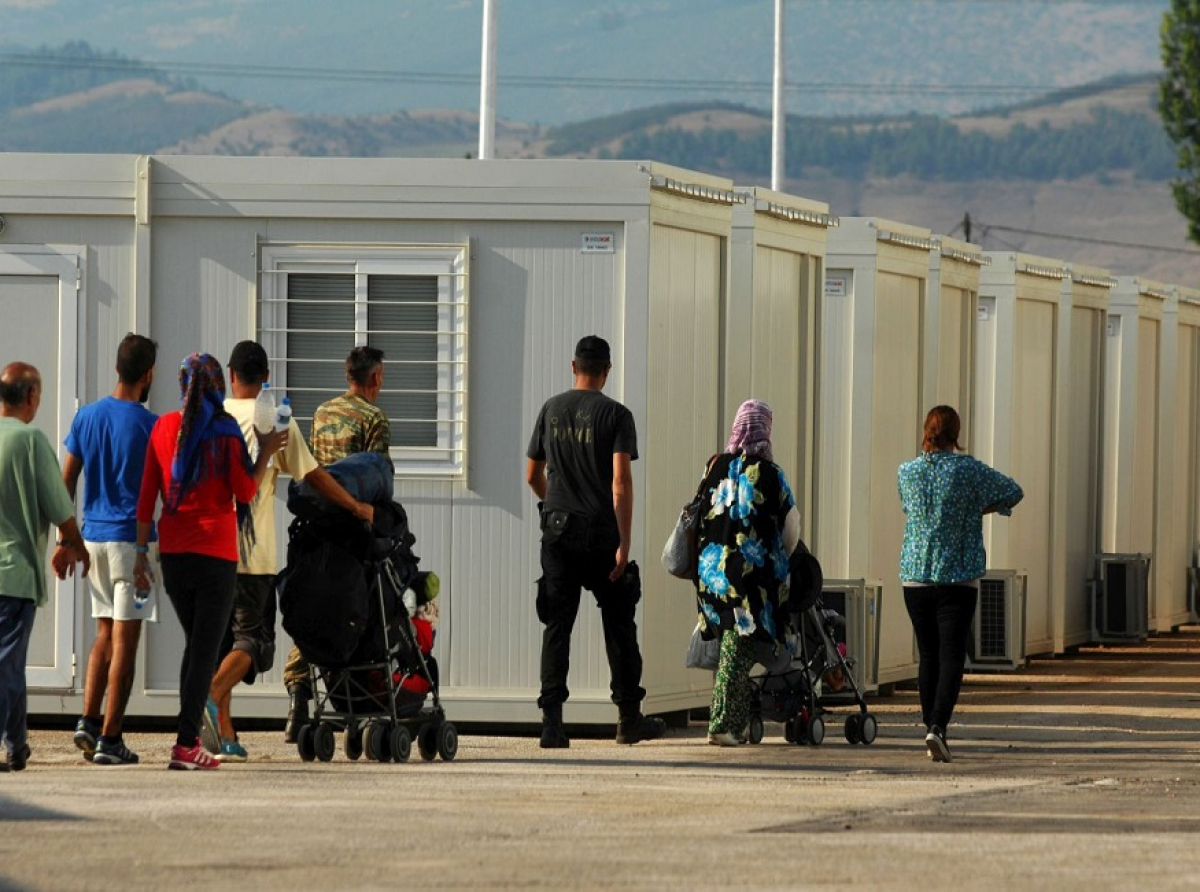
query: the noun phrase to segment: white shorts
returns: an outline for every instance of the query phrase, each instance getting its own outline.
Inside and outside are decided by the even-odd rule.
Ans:
[[[85,541],[91,560],[91,566],[87,579],[92,602],[92,616],[120,621],[143,620],[157,621],[158,594],[161,590],[161,573],[156,542],[149,545],[150,567],[154,577],[150,594],[145,604],[139,608],[135,600],[134,566],[136,559],[135,542],[95,542]]]

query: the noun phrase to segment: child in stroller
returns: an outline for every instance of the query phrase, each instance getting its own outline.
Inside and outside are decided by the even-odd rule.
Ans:
[[[787,645],[774,657],[765,655],[761,661],[767,672],[751,679],[751,710],[746,739],[754,745],[762,741],[765,718],[784,723],[784,736],[788,743],[819,745],[825,737],[825,706],[851,703],[858,708],[845,719],[844,734],[851,744],[871,744],[876,739],[877,721],[869,711],[862,691],[853,674],[854,659],[847,656],[845,640],[845,619],[837,611],[827,608],[822,600],[823,578],[820,565],[802,542],[790,558],[790,588],[792,595],[786,606],[791,633],[787,637]]]
[[[418,572],[405,510],[395,501],[375,504],[375,523],[369,528],[325,512],[300,512],[289,529],[288,562],[279,584],[283,624],[309,662],[315,705],[313,718],[299,730],[297,746],[301,759],[331,761],[336,747],[335,732],[344,731],[344,751],[349,759],[407,762],[414,740],[423,759],[453,760],[457,752],[457,730],[446,718],[439,697],[437,668],[431,654],[437,615],[436,598],[439,586],[436,574]]]

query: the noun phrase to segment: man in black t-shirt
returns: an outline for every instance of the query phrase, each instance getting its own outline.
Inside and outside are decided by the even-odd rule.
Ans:
[[[637,565],[629,561],[633,500],[631,462],[637,458],[636,429],[629,409],[601,393],[611,368],[609,343],[594,335],[579,340],[572,365],[574,388],[548,400],[540,411],[528,449],[527,482],[540,501],[542,577],[538,580],[536,610],[544,627],[541,660],[541,690],[538,703],[543,713],[542,748],[564,748],[570,745],[562,724],[562,707],[569,695],[567,684],[571,634],[578,612],[582,587],[590,589],[600,609],[611,676],[612,699],[620,711],[616,742],[630,744],[662,736],[666,726],[662,719],[642,716],[642,660],[637,640],[636,606],[641,594]]]

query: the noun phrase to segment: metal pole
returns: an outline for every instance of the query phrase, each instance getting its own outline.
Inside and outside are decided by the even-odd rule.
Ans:
[[[786,111],[784,105],[785,71],[784,48],[785,0],[775,0],[773,104],[771,188],[777,191],[783,191],[785,172],[785,145]]]
[[[496,29],[495,0],[484,0],[483,14],[480,102],[478,159],[492,159],[495,129],[496,65]]]

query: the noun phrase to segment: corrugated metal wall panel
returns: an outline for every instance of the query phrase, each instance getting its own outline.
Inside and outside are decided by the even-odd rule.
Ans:
[[[850,561],[852,464],[851,449],[859,440],[855,435],[855,357],[854,320],[856,301],[871,295],[874,287],[873,275],[865,265],[855,268],[840,265],[839,259],[831,259],[825,281],[841,283],[842,288],[825,290],[821,298],[818,319],[817,353],[818,357],[816,443],[814,482],[814,525],[812,547],[822,563],[825,574],[831,578],[852,578]]]
[[[1056,491],[1065,503],[1063,516],[1054,518],[1060,530],[1053,541],[1054,561],[1062,566],[1052,576],[1052,613],[1050,631],[1053,650],[1060,651],[1067,640],[1080,640],[1090,634],[1091,616],[1087,582],[1094,574],[1094,561],[1100,542],[1100,497],[1097,481],[1101,480],[1102,412],[1105,316],[1102,309],[1086,304],[1071,307],[1069,319],[1071,340],[1068,379],[1061,384],[1071,394],[1063,406],[1066,437],[1060,432],[1056,445]]]
[[[922,294],[925,282],[908,276],[879,274],[875,310],[876,332],[872,411],[871,460],[867,470],[870,490],[869,513],[863,520],[870,540],[870,557],[865,577],[882,580],[886,600],[880,632],[879,668],[881,680],[915,677],[912,630],[902,603],[899,563],[905,520],[898,496],[897,475],[899,466],[919,453],[924,412],[922,404]]]
[[[721,316],[723,311],[726,237],[653,223],[650,232],[649,329],[647,416],[644,456],[646,462],[644,596],[642,604],[642,636],[646,678],[659,678],[661,695],[694,705],[706,704],[712,678],[684,667],[683,659],[696,616],[694,593],[689,583],[668,576],[657,558],[681,508],[695,490],[707,458],[724,446],[720,440]]]
[[[1058,304],[1017,298],[1015,309],[1014,341],[1019,345],[1020,358],[1009,365],[1006,371],[1012,377],[1012,404],[997,422],[997,435],[1010,441],[1010,465],[997,468],[1017,480],[1025,492],[1019,523],[1008,522],[1009,556],[995,554],[990,558],[993,565],[1007,568],[1018,565],[1028,573],[1027,645],[1031,653],[1043,652],[1050,647],[1050,600],[1052,595],[1050,559],[1053,482],[1052,452],[1055,432],[1055,404],[1053,384],[1059,374],[1056,348],[1058,320]]]
[[[465,662],[454,683],[522,692],[527,719],[535,719],[541,629],[534,610],[535,580],[540,576],[536,500],[525,483],[525,452],[537,413],[546,399],[573,386],[570,364],[575,342],[584,334],[598,334],[611,341],[615,366],[605,392],[621,401],[628,384],[624,369],[625,346],[620,335],[622,290],[617,281],[619,253],[625,249],[621,224],[606,227],[618,237],[614,254],[582,253],[579,226],[509,223],[501,231],[482,231],[476,239],[472,317],[473,330],[472,405],[476,414],[472,427],[471,504],[455,506],[454,540],[458,551],[465,531],[473,547],[455,558],[458,585],[480,595],[471,599],[469,653],[455,656]],[[598,614],[586,594],[573,638],[571,678],[572,702],[608,701],[608,672]],[[531,385],[520,401],[514,399],[513,386],[523,380]]]
[[[1197,549],[1200,542],[1200,457],[1195,445],[1200,441],[1200,304],[1182,299],[1177,288],[1169,304],[1167,331],[1168,340],[1164,346],[1163,397],[1160,417],[1165,438],[1169,441],[1163,466],[1167,472],[1160,477],[1161,531],[1155,560],[1159,564],[1158,587],[1158,613],[1167,622],[1184,622],[1194,618],[1189,600],[1189,569],[1197,566]]]

